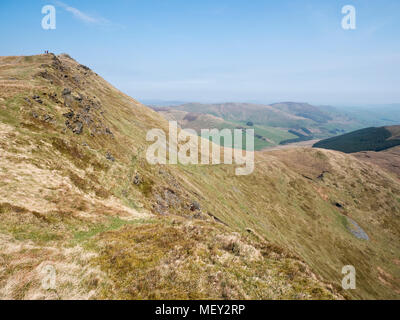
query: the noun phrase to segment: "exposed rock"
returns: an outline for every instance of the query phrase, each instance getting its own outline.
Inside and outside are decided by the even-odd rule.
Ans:
[[[162,204],[162,203],[157,202],[157,203],[153,205],[153,208],[155,212],[161,215],[167,215],[168,213],[168,208],[167,206]]]
[[[60,60],[56,57],[58,56],[53,55],[53,59],[52,57],[53,62],[52,63],[52,67],[57,70],[62,71],[62,72],[66,70],[65,69],[62,64]]]
[[[198,202],[194,201],[190,204],[190,210],[193,211],[197,211],[201,209],[200,204]]]
[[[133,179],[133,183],[138,186],[143,182],[142,178],[139,173],[136,173]]]
[[[73,122],[68,119],[65,123],[68,128],[74,133],[79,135],[80,134],[83,132],[83,123],[77,120],[73,121]]]
[[[169,172],[165,170],[160,168],[159,170],[159,174],[163,176],[166,180],[167,181],[169,186],[177,189],[181,189],[182,188],[174,176],[169,173]]]
[[[83,98],[81,94],[78,94],[78,96],[73,98],[75,99],[75,100],[79,102],[82,102]]]
[[[43,120],[46,122],[51,122],[53,119],[53,117],[47,114],[46,113],[43,117]]]
[[[74,113],[71,109],[69,112],[63,114],[63,116],[69,119],[72,119],[74,117]]]
[[[67,88],[65,88],[62,93],[62,95],[64,99],[64,104],[65,106],[70,108],[72,107],[74,102],[74,98],[71,93],[71,90]]]
[[[82,121],[87,125],[88,125],[94,121],[92,120],[91,116],[86,113],[79,113],[76,115],[76,119],[80,121]]]
[[[72,79],[76,84],[79,84],[80,82],[80,77],[78,76],[73,76]]]
[[[80,64],[79,67],[87,71],[88,71],[92,70],[88,67],[84,65]]]
[[[64,88],[63,92],[62,93],[63,96],[70,95],[71,94],[71,90],[68,88]]]
[[[174,190],[170,189],[165,189],[163,193],[161,195],[156,193],[154,196],[157,202],[153,205],[154,211],[160,214],[165,215],[169,213],[169,209],[172,208],[177,208],[181,206],[182,205],[182,201],[178,195],[176,194]]]
[[[32,98],[33,100],[40,104],[44,103],[43,102],[40,98],[41,97],[37,95],[33,95]]]
[[[50,81],[54,80],[54,76],[53,76],[46,70],[41,72],[40,72],[36,75],[39,76],[47,80],[51,80]]]
[[[194,215],[193,218],[201,220],[206,220],[206,218],[202,212],[201,211],[197,211]]]
[[[115,159],[110,152],[107,152],[106,155],[106,159],[113,162],[115,161]]]
[[[166,203],[167,201],[168,207],[175,207],[178,205],[180,205],[181,201],[174,191],[170,189],[166,189],[164,192],[164,196]]]
[[[163,199],[159,194],[155,194],[156,203],[153,206],[154,211],[159,214],[163,215],[167,215],[169,212],[168,213],[169,206],[166,200]]]
[[[74,124],[75,124],[75,128],[71,131],[73,131],[73,133],[77,134],[81,134],[83,130],[83,124],[79,121],[75,121]]]

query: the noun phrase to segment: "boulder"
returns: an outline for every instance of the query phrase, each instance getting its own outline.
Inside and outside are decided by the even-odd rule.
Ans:
[[[83,129],[83,125],[82,122],[78,121],[75,121],[74,123],[75,127],[72,129],[73,133],[78,134],[78,135],[82,133]]]

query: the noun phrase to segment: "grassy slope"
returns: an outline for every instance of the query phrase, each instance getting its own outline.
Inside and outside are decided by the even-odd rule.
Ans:
[[[146,131],[152,128],[167,128],[167,123],[161,116],[116,90],[95,74],[66,57],[55,58],[48,56],[9,57],[0,59],[0,116],[1,130],[0,240],[2,267],[0,271],[0,296],[18,298],[50,297],[72,298],[337,298],[341,295],[351,298],[399,298],[399,244],[400,184],[395,178],[376,168],[348,156],[328,151],[302,149],[256,154],[256,168],[253,175],[241,177],[235,176],[233,166],[149,166],[144,158]],[[74,101],[71,108],[77,112],[85,105],[94,103],[90,124],[84,126],[82,134],[77,135],[66,129],[64,113],[70,109],[64,106],[61,92],[66,87],[71,88],[74,96],[82,93],[83,101]],[[37,270],[46,262],[55,263],[60,279],[56,292],[42,291]],[[344,264],[354,264],[358,273],[357,291],[344,292],[340,289],[341,269]],[[370,235],[370,242],[358,240],[346,229],[346,214],[354,220]],[[191,211],[193,200],[200,204],[201,210]],[[39,94],[43,104],[31,100],[33,94]],[[107,151],[115,158],[115,163],[106,159]],[[335,202],[343,203],[344,209],[337,209]],[[133,183],[135,177],[139,177],[140,184]],[[46,121],[48,114],[55,121]],[[326,171],[322,180],[317,176]],[[49,97],[57,92],[56,100]],[[107,134],[105,128],[109,129],[114,135]],[[45,78],[37,73],[45,71]]]
[[[399,146],[378,152],[370,151],[366,151],[357,153],[353,153],[352,155],[364,161],[367,161],[373,163],[382,168],[390,172],[392,172],[400,178],[400,146]]]

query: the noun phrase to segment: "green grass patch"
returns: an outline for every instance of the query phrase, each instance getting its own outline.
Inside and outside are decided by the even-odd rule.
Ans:
[[[107,224],[98,224],[94,225],[87,231],[81,231],[75,232],[73,238],[75,242],[80,242],[88,240],[101,233],[105,232],[119,229],[126,225],[134,225],[138,224],[151,223],[151,220],[139,219],[130,221],[124,220],[118,217],[110,217]]]

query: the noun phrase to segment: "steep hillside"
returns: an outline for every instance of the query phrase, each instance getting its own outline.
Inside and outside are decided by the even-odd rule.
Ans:
[[[201,166],[165,165],[150,165],[145,158],[147,131],[153,128],[167,129],[168,123],[162,116],[115,89],[87,67],[81,65],[66,55],[56,56],[51,54],[27,57],[0,57],[0,298],[71,298],[182,299],[199,298],[232,299],[281,299],[400,298],[400,219],[400,184],[398,180],[378,168],[347,155],[328,150],[298,149],[256,153],[255,172],[248,176],[236,176],[232,165]],[[342,266],[353,264],[357,271],[357,290],[345,291],[341,288]],[[55,289],[45,290],[41,287],[42,269],[47,265],[55,266],[58,284]],[[352,228],[353,220],[368,234],[368,240],[359,238]]]
[[[363,129],[339,136],[327,139],[318,142],[313,146],[316,148],[322,148],[345,152],[346,153],[352,153],[364,151],[381,151],[400,145],[400,126],[391,126],[376,128],[375,127]]]

